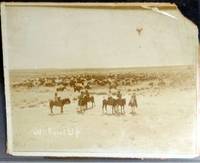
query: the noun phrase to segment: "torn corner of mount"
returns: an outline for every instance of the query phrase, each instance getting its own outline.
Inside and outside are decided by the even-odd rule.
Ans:
[[[176,19],[178,18],[173,15],[165,11],[160,10],[158,7],[155,7],[143,5],[141,7],[145,9],[152,10],[154,12],[167,16],[174,19]]]

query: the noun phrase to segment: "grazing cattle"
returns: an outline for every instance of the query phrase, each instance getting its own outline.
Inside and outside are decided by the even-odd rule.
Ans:
[[[91,89],[92,87],[89,85],[87,85],[83,88],[87,89]]]
[[[11,85],[13,86],[11,87],[15,88],[22,87],[24,85],[21,83],[15,83]]]
[[[45,82],[44,86],[49,87],[54,87],[56,85],[54,83],[50,82],[46,83]]]
[[[117,89],[117,86],[119,86],[115,83],[113,83],[109,85],[109,90],[113,89]]]
[[[72,81],[71,79],[69,83],[70,87],[74,87],[76,83],[76,81],[72,79]]]
[[[60,87],[59,87],[55,90],[58,91],[63,91],[67,88],[64,86]]]
[[[65,104],[70,104],[71,102],[69,98],[64,98],[66,99],[61,99],[57,101],[51,100],[50,99],[49,103],[51,114],[53,114],[53,107],[55,106],[59,106],[61,109],[61,111],[59,112],[63,113],[63,108]]]
[[[32,82],[26,82],[22,84],[24,87],[28,88],[32,88],[34,86]]]
[[[161,81],[158,82],[158,86],[163,87],[167,84],[165,82],[161,80]]]
[[[80,92],[83,88],[83,86],[79,85],[75,85],[74,88],[74,92],[77,92],[75,91]]]
[[[152,82],[150,82],[149,85],[151,87],[153,87],[154,83]]]

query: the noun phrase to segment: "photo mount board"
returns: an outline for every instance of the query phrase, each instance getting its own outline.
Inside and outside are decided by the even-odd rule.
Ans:
[[[198,39],[197,39],[197,28],[182,16],[174,4],[156,4],[156,3],[1,3],[1,11],[2,15],[3,54],[4,53],[3,59],[4,59],[4,77],[5,77],[6,107],[7,108],[7,139],[8,153],[13,155],[19,155],[19,156],[55,156],[55,157],[116,157],[116,158],[162,158],[167,157],[167,158],[194,157],[199,155],[199,143],[197,138],[198,138],[199,131],[198,128],[198,124],[199,118],[198,118],[198,103],[197,97],[198,97],[198,70],[197,71],[198,63]],[[141,11],[147,12],[145,16],[149,15],[152,19],[151,21],[156,21],[156,22],[146,22],[143,17],[143,20],[137,20],[138,23],[139,24],[133,27],[134,36],[138,37],[137,40],[132,41],[138,41],[142,36],[145,35],[146,29],[148,32],[152,32],[152,34],[145,37],[145,39],[141,41],[141,44],[138,44],[138,47],[136,49],[124,46],[123,42],[118,42],[117,37],[111,38],[114,39],[107,43],[111,43],[114,42],[115,49],[118,49],[120,52],[126,52],[132,54],[129,51],[137,50],[137,52],[144,56],[139,60],[137,54],[136,56],[132,56],[136,60],[132,66],[130,61],[124,59],[124,63],[121,62],[121,54],[118,54],[118,56],[111,52],[114,51],[115,53],[118,53],[111,48],[110,53],[107,53],[107,56],[113,56],[107,59],[110,59],[108,63],[102,60],[102,65],[100,64],[100,66],[96,64],[99,63],[100,60],[95,61],[95,58],[101,57],[100,53],[99,55],[93,57],[90,55],[87,56],[89,58],[90,56],[94,61],[94,64],[89,64],[87,60],[85,63],[79,62],[73,58],[70,58],[72,61],[75,60],[80,67],[79,67],[72,62],[69,62],[72,63],[67,69],[74,69],[74,68],[85,69],[88,68],[87,65],[89,66],[89,68],[98,68],[110,69],[110,68],[119,68],[125,69],[130,67],[153,67],[156,68],[156,66],[170,66],[170,63],[172,66],[180,66],[183,61],[183,65],[187,65],[189,62],[193,67],[196,84],[195,87],[196,90],[196,99],[189,99],[196,102],[196,113],[193,114],[194,117],[196,116],[192,131],[194,131],[193,150],[185,154],[180,154],[182,149],[176,149],[174,152],[168,149],[168,152],[162,149],[157,149],[158,152],[148,152],[149,150],[145,151],[144,149],[141,151],[141,143],[137,149],[132,146],[130,148],[124,149],[120,147],[123,147],[120,145],[115,148],[120,148],[116,150],[112,148],[102,147],[105,144],[97,144],[95,147],[89,147],[91,149],[89,153],[86,149],[75,151],[68,149],[66,147],[61,148],[55,144],[48,146],[50,142],[47,142],[49,151],[41,148],[40,150],[34,142],[31,148],[31,144],[26,147],[30,149],[30,151],[25,148],[26,150],[23,150],[23,143],[26,145],[21,138],[16,138],[12,130],[16,130],[14,126],[21,123],[13,123],[14,119],[16,122],[20,122],[20,113],[17,112],[16,115],[18,114],[19,117],[14,118],[15,116],[12,108],[16,107],[10,104],[16,99],[15,95],[12,95],[11,87],[11,75],[9,71],[12,70],[24,69],[39,69],[41,67],[42,69],[52,68],[52,69],[61,69],[66,65],[64,61],[60,68],[60,64],[54,64],[54,60],[51,58],[52,67],[50,67],[51,65],[44,65],[38,61],[38,64],[35,63],[36,65],[29,63],[31,61],[30,58],[22,59],[19,61],[16,60],[19,57],[19,53],[17,57],[16,52],[22,52],[24,56],[26,56],[25,52],[30,52],[32,44],[34,48],[33,42],[30,41],[30,39],[35,39],[35,42],[40,41],[42,45],[40,48],[39,43],[36,43],[39,50],[44,50],[45,53],[50,52],[45,49],[49,48],[48,45],[56,46],[60,46],[60,49],[55,48],[58,52],[63,53],[66,49],[64,48],[65,45],[62,45],[62,43],[68,43],[69,40],[62,40],[62,30],[60,34],[59,31],[56,31],[58,34],[55,34],[53,38],[49,37],[49,33],[45,33],[48,39],[44,38],[47,44],[41,41],[41,38],[34,37],[34,33],[31,35],[31,34],[26,33],[29,38],[26,38],[25,31],[22,30],[27,29],[27,31],[35,31],[37,37],[40,32],[37,31],[37,25],[42,25],[42,28],[47,27],[50,22],[52,28],[54,24],[56,28],[56,24],[53,23],[53,25],[51,24],[53,22],[47,21],[46,25],[39,20],[40,15],[44,9],[51,11],[55,9],[58,11],[53,11],[52,15],[48,15],[46,17],[53,18],[51,16],[57,16],[56,13],[59,13],[59,9],[63,10],[63,9],[70,10],[72,13],[66,14],[71,19],[70,25],[77,25],[77,26],[72,26],[71,29],[69,28],[70,31],[75,27],[79,29],[80,36],[82,35],[82,38],[87,37],[84,32],[81,31],[82,25],[87,27],[87,23],[95,27],[98,32],[99,30],[97,26],[94,25],[95,19],[97,18],[107,25],[108,22],[103,22],[99,15],[94,15],[100,11],[107,16],[106,21],[113,21],[115,25],[122,25],[119,27],[121,30],[112,32],[113,28],[109,28],[109,26],[106,26],[107,28],[103,29],[103,33],[110,33],[119,34],[121,36],[122,41],[128,41],[125,43],[130,46],[130,38],[123,37],[126,31],[131,32],[128,25],[122,23],[127,23],[127,21],[123,22],[122,18],[118,19],[120,16],[126,15],[128,20],[131,18],[131,12],[136,12]],[[176,37],[173,37],[174,31],[171,29],[171,31],[168,31],[170,36],[162,35],[164,38],[171,38],[172,40],[168,40],[165,43],[170,44],[174,43],[180,46],[171,50],[163,49],[163,54],[166,51],[166,55],[169,55],[169,60],[165,62],[166,56],[162,54],[158,55],[157,51],[159,52],[158,47],[155,44],[159,44],[160,40],[163,44],[162,38],[159,38],[157,32],[154,33],[152,29],[148,31],[149,27],[155,28],[155,30],[159,29],[161,32],[165,32],[162,29],[166,29],[166,26],[164,27],[163,24],[166,24],[163,22],[163,24],[160,24],[159,28],[156,28],[155,24],[159,25],[159,20],[153,19],[154,16],[156,18],[163,17],[163,21],[167,21],[170,25],[176,24],[181,19],[182,22],[179,24],[178,32],[179,35],[176,35]],[[97,39],[93,41],[98,43],[93,45],[93,48],[90,49],[90,47],[80,46],[84,39],[78,40],[79,36],[75,35],[75,39],[71,36],[71,39],[78,42],[73,43],[72,48],[75,48],[77,44],[80,49],[82,48],[82,51],[87,51],[78,57],[84,56],[81,61],[85,58],[86,52],[91,53],[91,52],[102,52],[97,46],[101,46],[98,37],[101,38],[101,36],[94,37],[93,33],[86,31],[89,34],[89,38],[85,40],[91,43],[92,39]],[[152,50],[149,53],[153,53],[151,55],[152,62],[155,61],[155,63],[148,62],[143,61],[148,59],[145,58],[150,57],[148,54],[143,55],[146,49],[142,48],[142,46],[147,47]],[[27,39],[29,44],[24,44],[24,50],[20,49],[19,40],[25,41]],[[183,39],[181,34],[186,35],[187,39],[182,42],[176,38],[178,36]],[[26,12],[36,9],[37,12],[30,14],[28,18],[25,15]],[[167,52],[173,52],[174,49],[176,49],[175,53],[177,52],[177,57],[173,58],[173,56],[169,54]],[[180,55],[180,47],[184,47],[185,53],[183,56]],[[65,20],[63,18],[66,15],[61,13],[58,18],[60,21]],[[92,15],[95,17],[92,17],[94,22],[91,22],[87,18],[91,16],[90,11],[93,11]],[[40,131],[43,130],[48,133],[48,126],[42,127]],[[17,19],[11,17],[14,12],[19,13],[19,15],[16,16]],[[19,35],[12,35],[13,32],[19,32],[23,37],[22,38]],[[57,41],[60,41],[60,44],[53,45],[54,42],[57,39]],[[88,12],[85,16],[83,11],[81,14],[81,10],[87,10]],[[31,15],[36,24],[31,24]],[[33,136],[27,135],[27,142],[30,142],[29,138]],[[24,8],[24,11],[20,14],[20,8]],[[155,40],[153,43],[152,38],[158,39],[157,43]],[[34,60],[33,53],[29,57]],[[103,35],[103,38],[106,42],[107,37]],[[72,49],[68,52],[78,52]],[[73,15],[74,12],[80,12],[79,14]],[[136,140],[134,140],[137,145],[137,138],[131,138]],[[18,10],[14,11],[11,9],[18,8]],[[43,59],[41,55],[45,55],[41,53],[40,55],[42,61]],[[25,24],[21,24],[22,26],[20,26],[20,21]],[[20,146],[19,150],[14,149]],[[106,67],[110,63],[113,65]],[[48,116],[49,119],[48,111],[45,116]],[[111,119],[111,122],[105,122],[105,123],[113,123]],[[22,134],[23,129],[18,134]],[[116,15],[111,12],[119,13]],[[180,24],[182,23],[183,26],[180,28]],[[98,145],[100,146],[100,152],[98,152],[99,148]],[[69,24],[61,24],[65,27],[64,25],[69,25]],[[61,60],[64,59],[59,55]],[[185,34],[187,31],[189,34],[188,35]],[[189,43],[189,47],[185,47]],[[118,63],[113,63],[111,61],[114,61]],[[37,115],[41,113],[33,113]],[[119,47],[121,44],[122,48],[121,49]],[[127,15],[123,13],[128,12]],[[56,145],[58,148],[54,149]],[[27,110],[31,107],[28,106]],[[140,48],[144,50],[138,50]],[[160,63],[159,61],[165,61]],[[101,117],[101,111],[99,115]],[[23,113],[25,115],[29,113]],[[68,128],[70,131],[72,128]],[[48,11],[45,12],[47,15]],[[150,25],[146,27],[145,25]],[[70,34],[70,32],[65,34]],[[158,37],[153,37],[154,35]],[[21,42],[21,44],[26,42]],[[150,47],[155,46],[155,48]],[[99,129],[93,128],[95,130]],[[122,138],[119,139],[122,141]]]

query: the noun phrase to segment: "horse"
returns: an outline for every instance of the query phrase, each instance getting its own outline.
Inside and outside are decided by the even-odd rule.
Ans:
[[[59,106],[61,109],[61,113],[63,113],[63,108],[65,104],[70,104],[71,102],[69,98],[63,98],[65,99],[61,99],[57,101],[51,100],[49,101],[50,111],[51,109],[51,114],[53,114],[53,106]]]
[[[88,96],[82,96],[84,97],[80,98],[79,97],[78,104],[80,107],[80,112],[83,112],[88,109],[88,102],[91,102],[92,104],[92,109],[93,107],[95,102],[94,101],[94,96],[90,96],[86,97]]]
[[[116,104],[117,110],[118,112],[118,108],[120,105],[121,113],[122,114],[126,113],[125,112],[124,106],[126,105],[126,99],[124,98],[120,98],[116,100]]]
[[[95,103],[94,98],[94,96],[85,96],[85,100],[87,101],[86,105],[86,109],[88,109],[88,102],[91,102],[92,104],[92,109]]]
[[[117,99],[115,99],[111,97],[107,99],[103,99],[102,104],[102,111],[104,115],[105,111],[108,112],[107,111],[107,106],[110,105],[112,109],[112,114],[114,114],[115,110],[116,105],[117,107]],[[104,109],[105,107],[105,110]]]

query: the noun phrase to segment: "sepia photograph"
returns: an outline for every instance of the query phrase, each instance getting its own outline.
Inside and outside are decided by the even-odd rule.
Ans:
[[[25,156],[87,157],[160,158],[194,157],[198,155],[198,109],[197,105],[198,75],[198,32],[196,26],[182,15],[174,4],[138,4],[88,3],[83,4],[51,3],[2,3],[1,8],[3,43],[3,51],[7,120],[7,152],[12,155]]]

